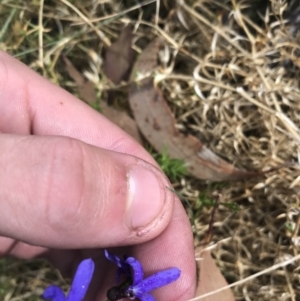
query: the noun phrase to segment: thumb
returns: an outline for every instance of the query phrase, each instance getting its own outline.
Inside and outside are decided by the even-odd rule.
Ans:
[[[169,223],[173,209],[175,196],[166,187],[171,185],[161,171],[155,167],[136,157],[102,149],[86,144],[78,140],[64,137],[21,136],[1,134],[0,139],[0,164],[3,175],[0,179],[0,235],[17,239],[31,244],[55,248],[80,248],[103,247],[139,243],[152,239],[161,233]]]

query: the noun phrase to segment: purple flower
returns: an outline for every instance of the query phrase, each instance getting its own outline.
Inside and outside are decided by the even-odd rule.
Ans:
[[[149,292],[156,289],[169,284],[172,282],[177,280],[180,276],[181,271],[177,268],[172,268],[160,271],[144,279],[143,280],[144,274],[143,268],[140,262],[136,259],[132,257],[128,257],[124,262],[119,258],[115,256],[110,254],[106,250],[106,252],[110,257],[113,256],[114,260],[109,259],[117,264],[119,269],[121,265],[122,267],[126,264],[131,267],[131,276],[126,278],[125,282],[118,286],[112,287],[107,293],[107,297],[109,301],[114,301],[119,300],[123,298],[129,298],[133,300],[136,298],[142,301],[155,301],[155,299]],[[109,257],[106,255],[107,259]]]
[[[67,297],[59,286],[53,285],[49,286],[44,292],[42,297],[46,300],[59,301],[82,301],[86,293],[92,277],[94,270],[94,263],[92,259],[86,259],[81,262],[78,267],[72,283],[71,288]]]
[[[122,260],[117,256],[110,253],[105,249],[104,251],[105,255],[106,258],[116,264],[118,267],[116,279],[116,283],[119,284],[120,278],[122,274],[125,274],[126,277],[131,277],[131,268],[129,264],[125,262],[126,258],[128,257],[124,256],[124,260]]]

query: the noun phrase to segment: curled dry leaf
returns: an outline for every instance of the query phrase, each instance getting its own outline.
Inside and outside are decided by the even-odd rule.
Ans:
[[[133,62],[135,58],[135,52],[131,46],[133,37],[133,32],[132,34],[133,26],[129,24],[123,28],[119,37],[112,45],[105,50],[104,70],[106,75],[113,83],[118,84],[123,80],[127,80],[130,74]]]
[[[153,80],[149,75],[157,66],[157,54],[161,43],[159,39],[155,39],[152,43],[149,44],[137,60],[131,75],[131,81],[136,82],[130,85],[129,99],[130,105],[139,128],[145,137],[149,142],[158,152],[162,152],[166,148],[170,157],[184,160],[190,173],[197,178],[216,181],[231,180],[235,180],[257,176],[261,172],[248,172],[240,170],[236,168],[219,157],[206,147],[195,137],[191,135],[185,135],[179,132],[175,126],[175,119],[160,90],[154,87]],[[136,78],[144,75],[146,78],[139,81]]]
[[[89,104],[95,104],[97,100],[96,92],[94,86],[91,82],[85,80],[81,73],[77,70],[69,59],[64,55],[62,56],[66,66],[66,69],[70,77],[74,80],[77,85],[79,94],[82,100]],[[104,116],[117,125],[134,138],[141,143],[141,138],[136,125],[135,121],[131,118],[124,112],[119,111],[113,108],[108,106],[106,103],[102,102],[101,105],[101,111]]]

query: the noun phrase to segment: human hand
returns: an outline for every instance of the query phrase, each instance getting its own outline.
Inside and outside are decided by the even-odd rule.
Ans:
[[[193,297],[196,283],[193,241],[190,224],[183,208],[176,195],[169,190],[170,184],[151,156],[132,138],[97,112],[64,90],[54,85],[8,55],[0,52],[0,105],[1,109],[0,128],[0,163],[2,174],[0,178],[0,254],[16,256],[20,258],[31,258],[43,255],[59,268],[64,275],[72,272],[83,258],[92,257],[96,263],[95,274],[86,299],[98,301],[105,300],[106,290],[115,284],[115,267],[104,258],[102,249],[115,247],[113,253],[126,254],[138,258],[143,264],[147,275],[165,268],[178,267],[181,271],[181,277],[176,282],[153,293],[157,300],[180,301]]]

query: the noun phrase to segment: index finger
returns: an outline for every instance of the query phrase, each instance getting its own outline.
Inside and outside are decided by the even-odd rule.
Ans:
[[[57,135],[66,136],[78,139],[84,142],[103,148],[136,156],[156,165],[153,159],[133,138],[96,111],[63,89],[53,84],[4,52],[0,52],[0,105],[2,112],[0,122],[0,131],[5,133],[18,134]]]

